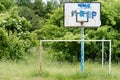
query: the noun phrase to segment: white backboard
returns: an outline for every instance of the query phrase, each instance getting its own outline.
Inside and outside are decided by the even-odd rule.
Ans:
[[[100,16],[101,8],[101,4],[99,3],[64,3],[64,26],[67,27],[99,27],[101,24]]]

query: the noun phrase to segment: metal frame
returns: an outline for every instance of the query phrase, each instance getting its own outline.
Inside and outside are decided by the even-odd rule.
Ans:
[[[42,73],[42,58],[43,50],[42,43],[45,42],[83,42],[81,41],[86,42],[109,42],[109,75],[111,72],[111,40],[40,40],[40,73]],[[103,57],[102,56],[102,58],[103,58]]]

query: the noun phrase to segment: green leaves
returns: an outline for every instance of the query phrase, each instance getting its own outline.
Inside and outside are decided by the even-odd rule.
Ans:
[[[63,27],[63,9],[62,8],[58,8],[58,9],[53,11],[53,14],[49,14],[50,18],[50,19],[47,20],[47,23],[50,24],[57,25],[59,27]]]
[[[11,12],[10,16],[4,19],[4,17],[0,24],[1,26],[2,27],[9,31],[11,31],[13,33],[17,31],[17,33],[25,32],[30,30],[31,26],[30,22],[29,22],[24,18],[20,18],[17,14],[16,12]]]
[[[38,45],[38,40],[47,39],[52,39],[50,40],[58,39],[56,40],[64,39],[62,40],[69,39],[76,40],[80,40],[81,34],[80,36],[81,32],[80,28],[64,28],[63,21],[64,17],[63,13],[63,6],[62,4],[58,4],[54,1],[50,1],[46,4],[42,3],[42,0],[37,0],[33,3],[30,2],[30,0],[21,0],[21,2],[17,2],[18,5],[14,5],[16,4],[11,0],[1,0],[0,3],[0,40],[0,58],[7,57],[5,58],[12,59],[18,59],[23,58],[24,53],[29,49],[34,46]],[[120,5],[119,0],[105,0],[107,1],[101,0],[97,0],[101,2],[101,16],[102,26],[99,28],[92,29],[88,28],[85,28],[85,39],[88,40],[90,39],[95,40],[104,39],[108,39],[112,40],[112,49],[113,57],[115,61],[119,61],[120,51],[119,49],[120,45],[120,33],[119,35],[120,29],[120,24],[119,26],[120,20]],[[64,42],[66,43],[56,43],[45,45],[46,47],[50,46],[50,49],[54,49],[53,50],[54,57],[60,60],[61,59],[71,61],[75,58],[79,60],[80,47],[80,43],[76,42],[70,43]],[[101,49],[101,43],[95,42],[96,43],[90,42],[85,42],[85,51],[86,59],[97,60],[95,59],[100,60],[101,56],[100,47]],[[106,59],[108,56],[107,54],[109,50],[108,47],[108,43],[106,43],[105,46],[105,51]],[[85,0],[86,2],[97,1],[95,0]],[[60,0],[61,3],[65,1],[61,0]],[[76,0],[79,1],[84,1],[82,0]],[[75,0],[70,1],[75,2]],[[59,59],[59,55],[61,58]]]
[[[9,9],[14,6],[14,1],[12,0],[0,0],[0,4],[3,6],[0,7],[3,7],[3,11],[5,9]]]
[[[1,11],[5,10],[5,6],[4,5],[0,3],[0,11]]]
[[[25,54],[23,53],[26,53],[28,49],[30,49],[32,47],[37,45],[37,38],[36,34],[31,32],[30,34],[30,31],[31,27],[32,27],[30,22],[26,20],[27,19],[23,17],[19,17],[18,14],[18,7],[14,7],[9,10],[11,11],[2,12],[0,15],[0,39],[1,37],[0,42],[0,59],[11,59],[13,60],[20,59],[24,58]]]
[[[64,34],[64,29],[62,28],[60,28],[55,25],[49,25],[51,24],[43,26],[40,30],[37,30],[34,32],[38,34],[38,38],[41,39],[57,39],[63,36],[65,33]]]
[[[21,39],[19,38],[14,35],[9,35],[8,37],[6,30],[2,28],[0,28],[0,39],[1,37],[0,42],[0,59],[4,59],[2,58],[7,59],[13,59],[11,60],[19,59],[23,58],[23,55],[25,51],[24,50],[23,40],[19,40]]]

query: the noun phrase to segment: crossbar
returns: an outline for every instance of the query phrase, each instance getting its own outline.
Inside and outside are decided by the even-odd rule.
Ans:
[[[39,41],[46,42],[77,42],[75,41],[79,42],[83,41],[87,42],[91,41],[89,42],[99,42],[103,41],[106,42],[110,42],[112,40],[41,40]]]

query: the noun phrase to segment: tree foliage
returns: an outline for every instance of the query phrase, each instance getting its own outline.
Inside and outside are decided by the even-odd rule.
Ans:
[[[0,0],[0,4],[4,6],[5,9],[9,9],[13,7],[15,3],[14,2],[13,0]]]
[[[0,28],[0,39],[1,37],[0,42],[0,59],[10,59],[15,60],[16,59],[20,59],[24,57],[24,49],[23,40],[20,40],[20,38],[15,36],[15,35],[10,34],[8,37],[6,30],[2,28]]]
[[[9,10],[7,11],[5,11],[5,10],[0,13],[0,38],[1,36],[0,45],[0,59],[10,59],[14,60],[24,58],[24,55],[27,51],[29,49],[32,47],[36,46],[37,44],[37,38],[35,33],[30,32],[31,28],[31,23],[24,17],[19,16],[18,13],[18,7],[16,6],[12,6],[14,7],[5,8]],[[13,3],[10,2],[12,5],[14,2]],[[1,3],[3,4],[2,1]],[[4,5],[6,6],[5,3]]]
[[[37,46],[38,44],[38,40],[51,39],[51,40],[58,39],[56,40],[62,39],[66,39],[79,40],[81,36],[81,29],[79,28],[65,28],[63,24],[64,14],[63,5],[64,1],[69,2],[97,2],[97,1],[101,2],[101,20],[102,24],[100,28],[95,28],[89,29],[91,28],[85,28],[85,39],[87,40],[91,39],[93,40],[104,39],[108,39],[112,40],[112,58],[115,62],[119,62],[120,60],[120,49],[119,51],[120,43],[120,33],[119,35],[120,29],[120,24],[119,26],[120,20],[120,8],[119,10],[120,5],[119,0],[68,0],[60,0],[60,4],[59,4],[54,0],[48,1],[47,3],[43,3],[42,0],[36,0],[32,4],[31,0],[1,0],[0,3],[0,54],[0,59],[6,58],[7,59],[14,59],[12,60],[23,58],[25,53],[31,48]],[[58,61],[67,60],[72,62],[73,61],[79,61],[80,59],[79,55],[81,50],[80,47],[81,42],[73,42],[67,43],[69,42],[61,43],[56,42],[54,43],[44,44],[45,48],[50,48],[47,52],[52,54],[52,58],[54,58],[58,60]],[[85,60],[100,61],[101,59],[101,50],[102,44],[97,42],[85,42]],[[107,62],[109,55],[109,44],[105,42],[105,58]]]

